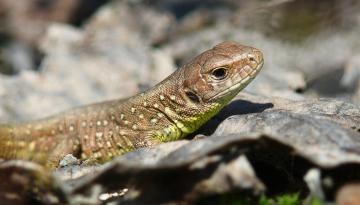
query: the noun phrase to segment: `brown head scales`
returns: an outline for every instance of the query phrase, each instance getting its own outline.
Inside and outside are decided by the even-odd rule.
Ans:
[[[191,99],[205,103],[217,102],[222,103],[231,99],[249,83],[251,82],[262,68],[264,61],[262,52],[258,49],[233,42],[224,42],[217,45],[213,48],[199,55],[183,68],[184,81],[182,82],[183,90],[188,93]]]

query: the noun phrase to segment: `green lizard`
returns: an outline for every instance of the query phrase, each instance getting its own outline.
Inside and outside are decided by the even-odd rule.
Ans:
[[[159,143],[180,139],[193,132],[218,112],[241,90],[256,76],[261,69],[264,61],[262,53],[257,49],[232,42],[224,42],[204,52],[183,66],[151,89],[127,99],[108,101],[73,109],[45,119],[24,123],[0,125],[0,158],[7,159],[21,159],[34,161],[52,168],[56,167],[59,161],[67,154],[72,154],[84,160],[89,159],[94,159],[100,163],[105,162],[116,156],[137,148],[154,146]]]

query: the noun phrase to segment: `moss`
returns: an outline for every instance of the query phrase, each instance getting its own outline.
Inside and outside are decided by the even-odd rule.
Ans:
[[[278,196],[274,198],[267,198],[266,196],[262,196],[259,200],[259,205],[299,205],[300,203],[300,199],[298,194],[287,194],[279,196]]]
[[[303,204],[310,205],[324,205],[324,203],[320,200],[316,198],[313,198],[304,203],[304,200],[296,193],[288,193],[286,194],[270,197],[264,195],[258,198],[252,197],[243,197],[242,195],[234,194],[229,194],[221,196],[216,199],[213,198],[209,200],[210,199],[204,200],[200,200],[202,201],[196,204],[200,205],[204,204],[208,205],[212,204],[223,205],[299,205]]]

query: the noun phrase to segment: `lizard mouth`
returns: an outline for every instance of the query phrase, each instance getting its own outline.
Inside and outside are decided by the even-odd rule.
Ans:
[[[233,97],[234,94],[234,96],[248,85],[257,75],[260,71],[264,63],[264,60],[262,60],[254,70],[245,77],[240,80],[240,81],[225,89],[221,91],[215,95],[209,98],[209,101],[213,101],[216,99],[220,99],[224,97],[225,96]]]

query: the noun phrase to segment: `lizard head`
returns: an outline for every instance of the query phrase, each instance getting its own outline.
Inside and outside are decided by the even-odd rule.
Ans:
[[[224,42],[217,45],[211,49],[201,54],[194,59],[189,64],[185,65],[184,74],[183,90],[190,101],[207,103],[228,101],[231,99],[249,83],[251,82],[262,68],[264,61],[262,52],[255,48],[246,46],[233,42]]]

